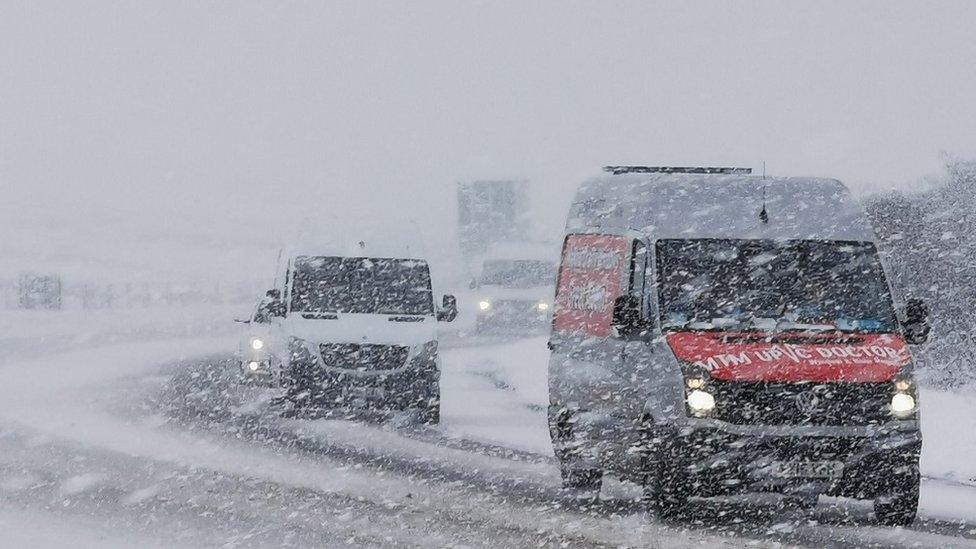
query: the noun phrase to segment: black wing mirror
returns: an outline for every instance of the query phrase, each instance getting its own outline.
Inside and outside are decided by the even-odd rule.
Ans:
[[[451,322],[455,319],[458,313],[456,296],[450,295],[444,295],[442,299],[442,305],[440,309],[437,313],[437,321]]]
[[[268,317],[284,317],[286,312],[284,303],[281,298],[281,293],[280,289],[269,289],[266,293],[267,300],[266,311]]]
[[[910,344],[918,345],[926,342],[931,329],[930,314],[930,308],[924,301],[918,298],[910,298],[905,303],[902,324],[905,340]]]
[[[612,321],[612,327],[615,333],[620,337],[629,337],[638,334],[641,329],[641,320],[640,301],[637,297],[628,295],[617,297],[614,301]]]

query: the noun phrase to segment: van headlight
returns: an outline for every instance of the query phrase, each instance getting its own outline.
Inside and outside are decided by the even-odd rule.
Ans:
[[[911,417],[916,410],[917,403],[916,400],[912,395],[905,392],[899,392],[893,395],[890,406],[892,415],[900,419],[906,419]]]
[[[264,341],[259,338],[253,338],[250,343],[251,348],[254,350],[261,350],[265,345]]]
[[[550,305],[549,303],[544,301],[541,301],[537,303],[537,307],[538,311],[542,312],[546,312],[550,309]]]
[[[898,376],[894,381],[894,390],[889,407],[890,412],[893,417],[897,419],[910,419],[914,417],[918,409],[917,395],[914,382],[909,376]]]
[[[689,392],[687,396],[687,404],[694,415],[699,416],[704,416],[711,412],[715,407],[715,399],[712,394],[703,390],[697,389]]]
[[[491,307],[491,302],[487,300],[481,300],[479,303],[479,309],[482,311],[486,311],[490,309]]]

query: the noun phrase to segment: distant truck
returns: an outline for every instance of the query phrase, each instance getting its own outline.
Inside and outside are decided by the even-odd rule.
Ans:
[[[495,244],[489,248],[478,274],[471,280],[471,286],[475,293],[478,305],[475,328],[476,333],[530,333],[548,330],[551,319],[552,302],[556,276],[558,247],[554,244],[536,243]]]
[[[527,180],[480,180],[466,183],[459,183],[457,187],[458,211],[458,235],[461,254],[467,261],[474,262],[468,266],[475,267],[475,259],[484,255],[493,243],[527,240],[529,230]]]
[[[58,310],[62,308],[62,286],[60,277],[53,275],[24,274],[20,278],[18,284],[18,306],[22,309],[35,309]]]

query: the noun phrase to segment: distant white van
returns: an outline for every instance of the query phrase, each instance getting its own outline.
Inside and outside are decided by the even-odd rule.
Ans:
[[[548,331],[551,322],[552,304],[557,266],[558,245],[538,242],[522,242],[492,245],[486,254],[477,277],[472,280],[471,287],[475,292],[478,307],[475,328],[476,333],[525,333]]]

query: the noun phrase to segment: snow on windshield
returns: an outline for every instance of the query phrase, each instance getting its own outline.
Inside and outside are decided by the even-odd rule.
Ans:
[[[896,324],[892,302],[874,244],[812,241],[790,241],[705,239],[701,240],[660,240],[657,244],[657,277],[659,281],[662,321],[665,328],[680,328],[692,323],[716,323],[716,318],[737,321],[723,323],[725,329],[755,329],[754,319],[769,319],[809,325],[826,325],[838,330],[889,333]]]
[[[384,258],[299,257],[295,261],[291,292],[291,310],[298,312],[321,313],[401,314],[431,314],[433,310],[430,276],[427,264],[421,261]]]

